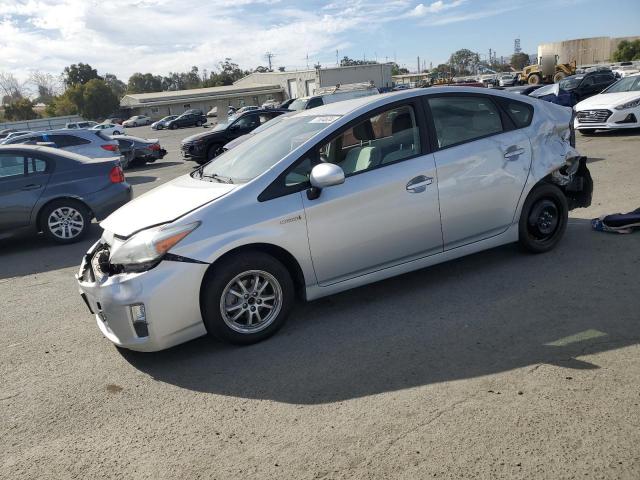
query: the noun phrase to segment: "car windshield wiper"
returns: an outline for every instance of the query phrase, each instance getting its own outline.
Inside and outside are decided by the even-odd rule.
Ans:
[[[215,173],[209,174],[204,174],[204,170],[200,175],[200,178],[209,178],[217,181],[221,183],[224,183],[233,184],[233,180],[229,177],[222,176]]]

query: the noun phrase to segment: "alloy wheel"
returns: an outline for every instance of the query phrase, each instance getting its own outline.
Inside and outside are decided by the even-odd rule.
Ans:
[[[85,221],[81,213],[73,207],[61,207],[52,211],[47,220],[47,224],[50,232],[59,239],[68,240],[75,238],[83,231]]]
[[[245,334],[255,333],[266,329],[277,317],[282,306],[283,297],[281,285],[274,276],[267,272],[259,270],[251,270],[238,274],[225,286],[220,301],[220,312],[224,321],[228,327],[237,332]]]

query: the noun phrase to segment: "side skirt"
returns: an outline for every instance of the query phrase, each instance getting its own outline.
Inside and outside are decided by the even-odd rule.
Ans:
[[[312,300],[375,282],[434,265],[513,242],[518,241],[518,223],[514,223],[503,233],[489,238],[426,257],[372,272],[327,286],[312,285],[306,287],[306,300]]]

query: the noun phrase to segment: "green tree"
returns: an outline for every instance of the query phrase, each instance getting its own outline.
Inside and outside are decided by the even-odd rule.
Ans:
[[[73,64],[65,68],[63,72],[63,81],[67,87],[72,86],[85,84],[91,80],[99,78],[97,71],[88,64],[80,63],[76,64]]]
[[[128,80],[127,93],[143,93],[158,92],[163,90],[162,76],[154,75],[150,73],[143,74],[136,71]]]
[[[5,106],[4,112],[5,116],[8,120],[18,121],[35,119],[39,116],[33,111],[33,104],[30,100],[26,98],[22,98],[17,100],[10,104]]]
[[[453,75],[468,75],[472,74],[479,63],[479,56],[478,54],[467,49],[462,49],[453,53],[450,58],[450,64],[453,66]]]
[[[619,62],[625,61],[640,60],[640,39],[631,41],[623,40],[618,44],[616,51],[613,54],[613,60]]]
[[[109,86],[102,79],[92,79],[83,86],[83,105],[80,111],[84,117],[92,119],[99,119],[104,118],[111,114],[118,108],[119,104],[118,99]]]
[[[408,74],[409,70],[407,68],[401,67],[396,63],[394,61],[392,64],[392,69],[391,74],[393,75],[397,75]]]
[[[59,116],[74,115],[78,113],[78,110],[75,104],[70,100],[68,95],[66,93],[64,94],[53,98],[51,102],[47,106],[45,112],[47,116]]]
[[[379,63],[377,61],[369,60],[360,60],[352,59],[347,56],[344,56],[342,60],[340,62],[340,66],[349,66],[364,65],[375,64]]]
[[[122,81],[117,78],[115,74],[106,73],[104,76],[104,80],[105,84],[107,84],[114,94],[118,99],[122,98],[125,94],[127,89],[127,85]]]
[[[517,70],[521,70],[529,64],[529,55],[521,52],[513,54],[511,58],[510,63],[513,68]]]

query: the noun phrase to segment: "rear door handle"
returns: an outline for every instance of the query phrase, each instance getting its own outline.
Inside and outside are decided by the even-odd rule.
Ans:
[[[34,190],[39,188],[42,186],[39,184],[29,184],[25,186],[20,190]]]
[[[522,148],[517,148],[513,149],[509,149],[505,154],[504,152],[504,158],[509,159],[515,159],[524,153],[524,149]]]
[[[421,193],[425,191],[427,186],[432,184],[433,180],[433,177],[429,177],[422,175],[415,177],[409,181],[406,185],[406,190],[411,193]]]

